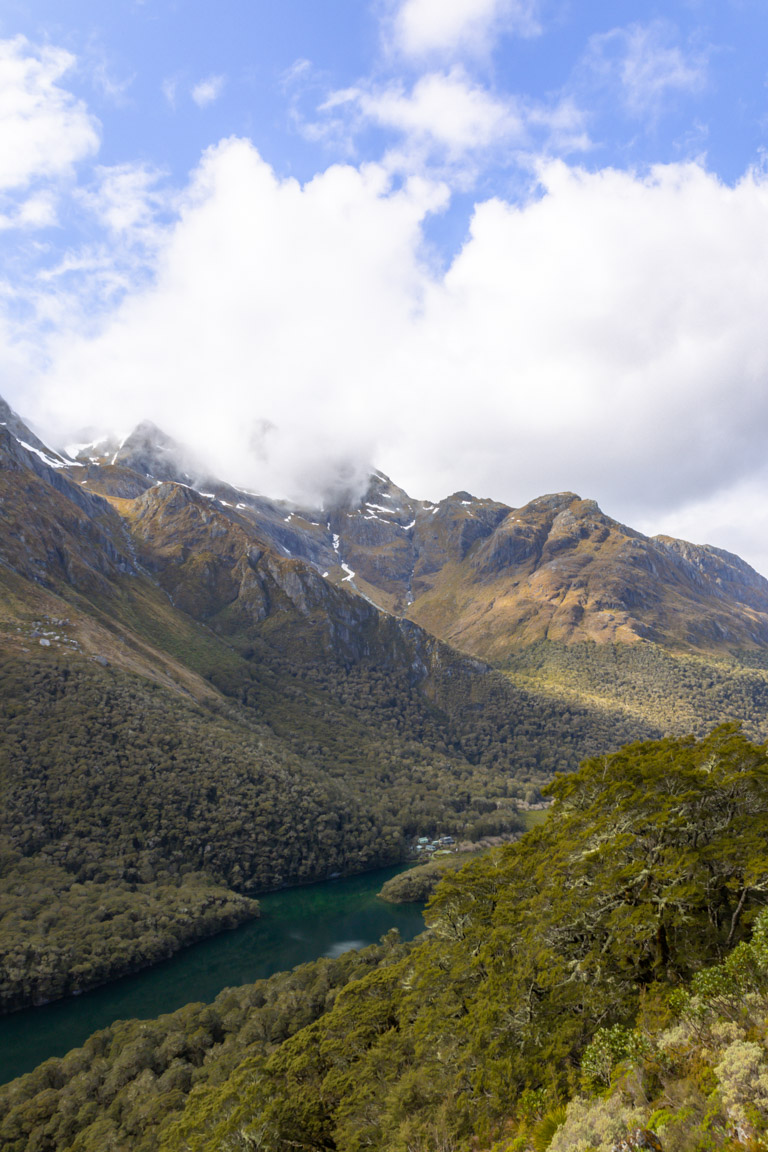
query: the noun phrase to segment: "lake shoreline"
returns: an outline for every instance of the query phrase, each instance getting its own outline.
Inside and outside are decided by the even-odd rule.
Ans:
[[[165,960],[80,993],[14,1011],[0,1017],[0,1084],[31,1070],[50,1056],[60,1056],[83,1043],[92,1033],[121,1018],[154,1018],[191,1002],[210,1002],[225,987],[243,985],[331,953],[335,948],[362,947],[377,940],[393,926],[408,940],[424,929],[420,907],[397,908],[379,899],[377,894],[385,880],[409,866],[401,865],[283,889],[259,897],[261,916],[238,927],[222,931],[184,947]]]

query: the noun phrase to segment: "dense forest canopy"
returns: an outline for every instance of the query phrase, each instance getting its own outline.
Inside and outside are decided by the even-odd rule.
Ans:
[[[582,1134],[593,1129],[627,1134],[632,1125],[680,1133],[668,1147],[697,1150],[703,1113],[691,1112],[685,1124],[650,1105],[662,1090],[699,1076],[692,1099],[707,1110],[711,1148],[727,1148],[733,1117],[741,1114],[757,1139],[768,1110],[744,1111],[744,1079],[768,1084],[768,1064],[756,1037],[763,1036],[768,968],[763,910],[768,904],[768,754],[729,725],[700,740],[681,738],[633,744],[612,755],[591,758],[574,775],[558,777],[547,789],[555,803],[547,820],[519,841],[475,860],[441,882],[427,910],[427,932],[410,945],[390,942],[346,960],[343,982],[326,984],[329,961],[305,967],[304,992],[286,975],[278,1025],[263,1016],[263,992],[232,992],[229,1018],[221,996],[212,1009],[186,1008],[201,1045],[191,1054],[178,1013],[149,1026],[125,1025],[63,1061],[52,1061],[0,1092],[11,1152],[90,1148],[189,1150],[312,1148],[329,1152],[500,1149],[580,1148],[611,1148]],[[706,1016],[713,1034],[696,1074],[694,1033]],[[661,1034],[678,1028],[677,1038],[662,1061]],[[634,1088],[611,1095],[631,1064]],[[728,1003],[733,1027],[727,1037],[718,1024]],[[97,1084],[105,1106],[88,1108]]]

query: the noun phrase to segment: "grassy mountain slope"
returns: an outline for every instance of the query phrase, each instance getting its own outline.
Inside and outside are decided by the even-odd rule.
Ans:
[[[604,515],[595,503],[567,493],[541,498],[513,511],[488,535],[474,545],[461,562],[441,571],[434,584],[415,600],[409,614],[433,632],[461,647],[498,663],[515,649],[544,639],[567,643],[582,641],[634,643],[643,638],[669,647],[708,652],[726,652],[737,646],[761,646],[768,640],[768,582],[731,554],[706,546],[700,547],[665,537],[647,538]]]
[[[565,644],[542,641],[512,653],[501,667],[511,682],[533,693],[547,693],[563,707],[589,703],[594,708],[616,709],[620,714],[658,725],[664,732],[701,735],[719,723],[734,721],[741,723],[752,740],[768,740],[768,671],[762,664],[760,651],[718,657],[668,650],[645,641],[633,645],[584,643]]]

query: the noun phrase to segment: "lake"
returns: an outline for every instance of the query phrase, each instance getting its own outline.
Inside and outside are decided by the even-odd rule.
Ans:
[[[402,866],[359,876],[259,896],[262,918],[189,947],[163,963],[75,997],[0,1017],[0,1084],[28,1071],[49,1057],[60,1056],[83,1043],[89,1035],[121,1018],[153,1018],[194,1001],[210,1002],[225,987],[249,983],[321,956],[332,956],[373,943],[392,927],[397,927],[404,939],[411,939],[423,929],[421,905],[389,905],[375,896],[385,880],[403,870]]]

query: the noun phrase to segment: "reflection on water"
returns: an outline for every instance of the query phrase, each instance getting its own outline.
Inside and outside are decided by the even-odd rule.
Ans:
[[[354,949],[359,949],[365,946],[370,941],[356,940],[344,940],[334,944],[322,954],[325,956],[333,959],[337,958],[347,951]]]
[[[420,905],[392,906],[375,897],[385,880],[402,869],[395,868],[359,876],[261,896],[261,919],[192,946],[157,966],[77,997],[0,1017],[0,1084],[25,1072],[51,1056],[59,1056],[83,1043],[90,1034],[120,1018],[150,1018],[173,1011],[189,1001],[212,1001],[224,987],[248,983],[321,956],[336,957],[351,948],[360,948],[379,939],[389,929],[396,926],[405,940],[414,937],[423,927]]]

